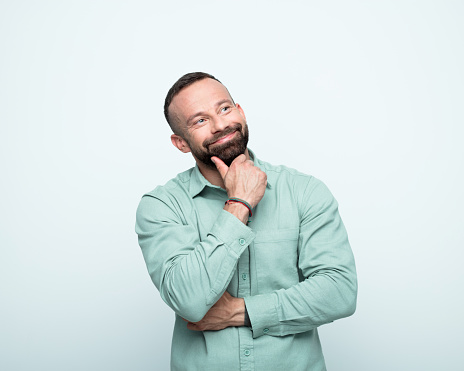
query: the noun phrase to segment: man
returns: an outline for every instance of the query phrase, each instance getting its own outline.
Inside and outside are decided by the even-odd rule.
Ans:
[[[283,166],[274,166],[260,160],[247,148],[248,129],[243,109],[234,102],[227,89],[213,76],[203,73],[191,73],[180,78],[168,92],[165,103],[165,116],[173,131],[171,138],[173,145],[184,153],[192,152],[197,166],[180,174],[166,184],[144,195],[137,210],[136,230],[149,273],[162,298],[176,313],[171,356],[171,369],[179,370],[326,370],[317,330],[318,326],[352,314],[355,310],[357,286],[354,260],[345,229],[338,213],[337,203],[323,183],[316,179]]]

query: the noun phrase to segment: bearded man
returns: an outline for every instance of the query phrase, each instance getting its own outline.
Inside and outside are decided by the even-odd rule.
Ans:
[[[315,178],[284,166],[274,166],[261,160],[248,148],[248,128],[243,108],[235,103],[225,86],[212,75],[197,72],[184,75],[170,88],[165,101],[164,114],[173,131],[171,138],[173,145],[182,152],[193,154],[197,166],[177,175],[174,179],[143,196],[137,211],[136,232],[149,273],[162,298],[176,315],[171,354],[171,370],[305,370],[318,371],[326,369],[317,330],[319,326],[353,314],[356,306],[357,284],[354,260],[346,232],[338,212],[338,204],[324,184]]]

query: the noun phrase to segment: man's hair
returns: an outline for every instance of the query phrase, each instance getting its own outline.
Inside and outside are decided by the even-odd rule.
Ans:
[[[195,72],[191,73],[188,73],[179,78],[169,90],[165,99],[164,110],[164,114],[167,121],[172,130],[176,134],[181,135],[182,131],[177,123],[169,117],[169,107],[171,104],[173,99],[180,91],[198,81],[208,78],[215,80],[222,84],[218,79],[211,75],[207,73],[201,72]]]

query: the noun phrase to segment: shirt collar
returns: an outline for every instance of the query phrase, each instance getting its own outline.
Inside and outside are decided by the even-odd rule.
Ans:
[[[190,181],[189,192],[192,198],[198,195],[207,186],[212,188],[223,189],[219,187],[211,184],[201,173],[197,165],[196,164],[192,171]],[[249,155],[251,160],[253,161],[255,166],[256,166],[266,173],[266,170],[260,160],[258,160],[253,151],[248,148]],[[271,185],[269,181],[269,176],[268,176],[266,188],[270,189]]]

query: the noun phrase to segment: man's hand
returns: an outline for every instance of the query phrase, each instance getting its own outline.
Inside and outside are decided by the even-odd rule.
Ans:
[[[264,195],[267,183],[267,177],[265,173],[253,164],[252,160],[246,160],[246,156],[243,154],[234,159],[229,168],[222,160],[217,157],[212,157],[212,160],[215,164],[223,180],[228,196],[239,198],[248,202],[253,209],[258,204]]]
[[[227,327],[238,326],[244,326],[245,316],[245,303],[243,298],[238,298],[232,297],[226,290],[221,298],[214,304],[206,314],[201,321],[194,323],[187,321],[187,328],[196,331],[217,330],[221,330]]]

